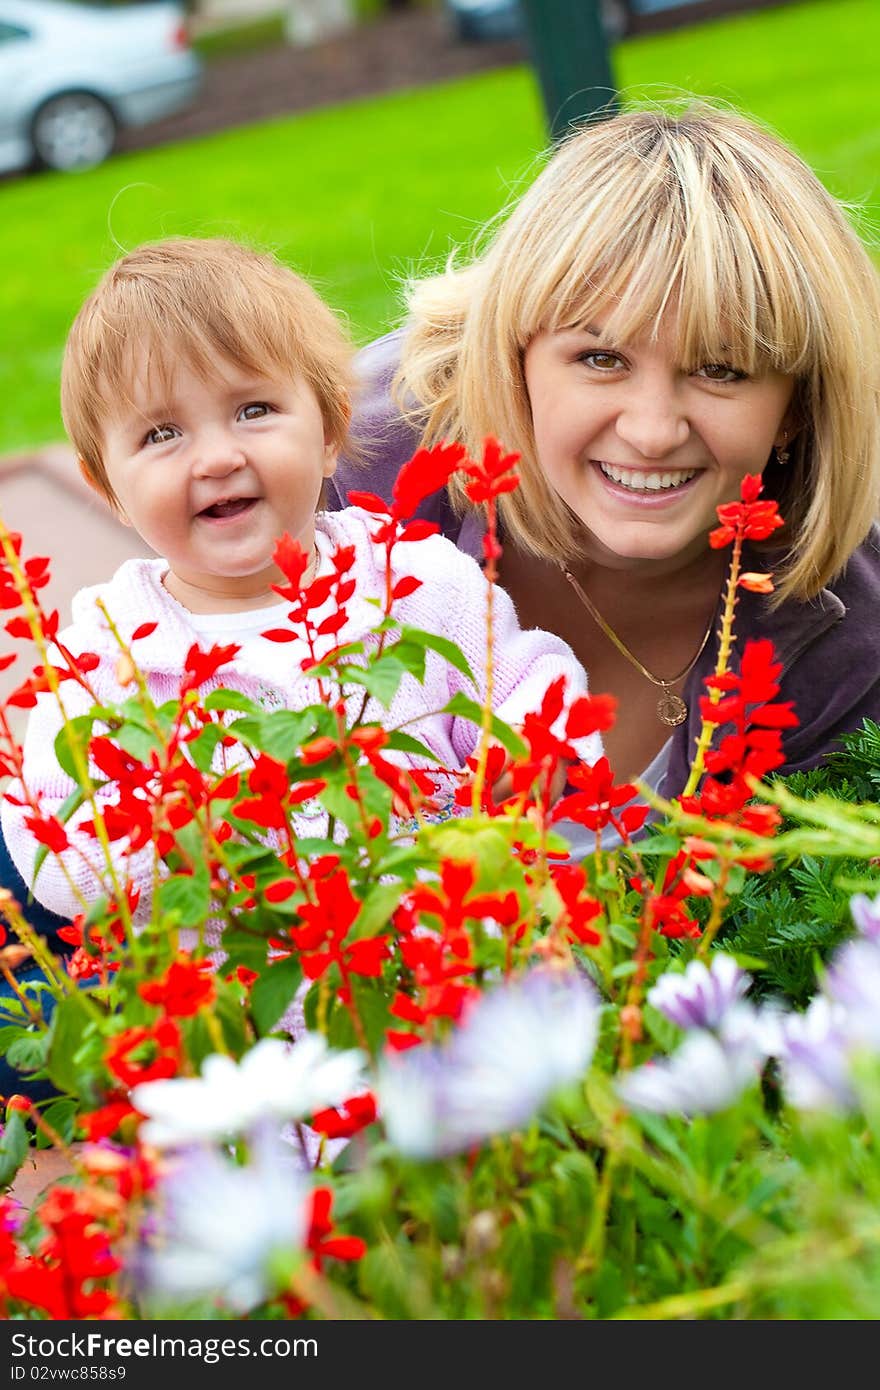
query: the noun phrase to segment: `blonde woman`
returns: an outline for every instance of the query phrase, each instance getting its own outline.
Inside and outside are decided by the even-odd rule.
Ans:
[[[775,571],[774,595],[742,594],[736,616],[739,638],[770,637],[784,666],[780,699],[794,699],[801,726],[785,733],[786,772],[813,766],[866,717],[880,720],[880,534],[874,524],[880,495],[880,282],[843,209],[792,149],[744,116],[695,102],[682,111],[633,110],[572,135],[491,234],[486,249],[470,264],[414,285],[406,325],[360,353],[363,392],[352,432],[372,464],[343,462],[333,481],[341,506],[349,486],[389,492],[398,468],[420,440],[461,439],[473,449],[490,433],[521,454],[522,487],[501,501],[504,549],[500,575],[524,626],[553,630],[569,643],[589,672],[591,688],[619,697],[618,724],[605,741],[619,777],[640,776],[669,796],[682,791],[699,724],[698,696],[716,658],[718,610],[727,557],[707,545],[717,505],[737,498],[743,475],[760,473],[788,523],[768,551],[746,557],[746,568]],[[482,516],[456,493],[434,500],[431,513],[461,550],[479,555]]]

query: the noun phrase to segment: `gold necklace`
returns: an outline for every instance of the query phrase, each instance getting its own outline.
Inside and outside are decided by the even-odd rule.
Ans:
[[[560,568],[582,603],[600,628],[623,656],[646,678],[662,690],[657,705],[657,715],[661,722],[668,727],[678,726],[686,720],[689,711],[685,701],[671,689],[692,670],[705,648],[713,628],[715,617],[714,610],[696,653],[682,670],[670,680],[663,680],[649,671],[627,647],[601,615],[570,571],[560,563]]]

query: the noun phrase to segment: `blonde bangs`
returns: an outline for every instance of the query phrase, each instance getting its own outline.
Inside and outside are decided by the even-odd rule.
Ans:
[[[596,170],[596,186],[549,259],[525,256],[519,267],[524,281],[517,335],[523,348],[538,331],[556,331],[598,321],[611,341],[621,343],[658,334],[662,320],[674,325],[676,354],[684,369],[692,370],[708,361],[727,361],[751,375],[771,369],[787,375],[808,376],[822,355],[823,333],[809,285],[809,258],[792,219],[778,218],[778,197],[765,198],[764,182],[729,160],[704,167],[689,147],[659,139],[654,150],[619,150],[607,170]],[[586,251],[582,229],[587,222],[591,233]]]

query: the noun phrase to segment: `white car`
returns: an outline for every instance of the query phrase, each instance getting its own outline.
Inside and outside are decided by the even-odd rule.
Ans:
[[[60,0],[0,0],[0,173],[37,165],[57,170],[83,169],[100,163],[112,152],[119,128],[144,125],[189,105],[198,90],[202,63],[190,47],[181,4],[162,1],[111,6],[69,3]]]

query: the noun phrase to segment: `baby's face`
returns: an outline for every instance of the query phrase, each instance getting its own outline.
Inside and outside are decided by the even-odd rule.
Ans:
[[[104,458],[107,476],[127,522],[170,565],[165,587],[192,612],[238,611],[276,600],[269,586],[280,579],[271,559],[276,539],[286,531],[308,551],[314,543],[314,517],[324,480],[335,470],[337,449],[327,441],[318,399],[304,379],[271,375],[257,377],[232,363],[220,361],[208,382],[179,357],[172,365],[167,389],[161,390],[144,367],[136,375],[130,397],[105,427]]]

